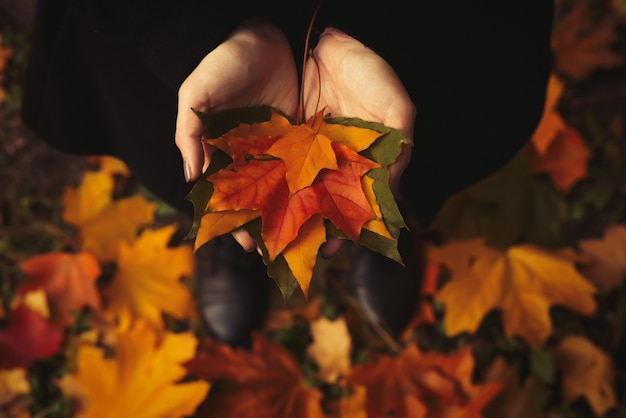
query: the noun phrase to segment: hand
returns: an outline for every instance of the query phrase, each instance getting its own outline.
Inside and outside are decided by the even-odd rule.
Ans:
[[[178,110],[175,139],[185,164],[184,168],[187,181],[195,181],[209,165],[212,150],[201,142],[203,127],[199,119],[191,109],[207,112],[232,108],[259,105],[269,105],[277,108],[291,116],[295,116],[298,100],[298,76],[291,48],[283,33],[275,26],[260,19],[251,19],[239,26],[230,37],[208,54],[180,86],[178,94]]]
[[[239,26],[231,36],[207,55],[181,85],[178,94],[178,112],[176,126],[175,140],[183,159],[185,177],[188,182],[196,180],[208,166],[214,148],[202,142],[203,125],[192,109],[205,112],[258,105],[268,105],[279,109],[289,116],[295,116],[298,102],[298,75],[290,45],[282,32],[275,26],[261,19],[251,19]],[[238,230],[233,236],[247,251],[253,250],[257,245],[248,234]]]
[[[334,28],[327,28],[322,34],[313,52],[313,57],[309,57],[306,63],[304,77],[304,103],[305,119],[313,115],[320,109],[324,109],[332,115],[339,117],[356,117],[366,121],[377,122],[400,131],[412,141],[416,112],[415,106],[395,72],[385,60],[357,40]],[[410,161],[412,146],[404,145],[399,157],[390,167],[390,188],[397,196],[401,174]],[[331,239],[322,247],[321,254],[327,257],[335,253],[341,245],[341,240]]]

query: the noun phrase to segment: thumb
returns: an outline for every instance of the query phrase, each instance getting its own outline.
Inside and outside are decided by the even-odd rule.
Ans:
[[[181,154],[183,161],[183,168],[186,181],[189,182],[196,180],[201,174],[205,158],[204,148],[201,141],[204,130],[202,123],[199,117],[195,114],[194,110],[200,110],[206,105],[197,99],[195,94],[185,87],[184,82],[179,91],[179,99],[176,123],[175,142]]]

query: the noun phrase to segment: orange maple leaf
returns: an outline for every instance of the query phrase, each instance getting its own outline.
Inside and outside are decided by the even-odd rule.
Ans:
[[[63,333],[58,328],[47,321],[37,312],[23,305],[19,305],[10,312],[8,326],[0,331],[0,368],[27,367],[34,359],[47,358],[59,352],[63,338]]]
[[[180,280],[190,276],[194,270],[193,250],[188,246],[170,247],[168,244],[176,229],[173,224],[156,230],[145,230],[134,243],[120,242],[119,254],[116,273],[111,284],[102,291],[108,299],[105,310],[109,315],[117,319],[121,328],[127,328],[138,320],[143,320],[160,330],[164,329],[162,311],[179,318],[185,318],[191,315],[193,305],[190,289]]]
[[[563,130],[556,136],[549,146],[545,154],[541,156],[537,155],[533,155],[533,171],[536,173],[547,173],[553,182],[556,188],[563,193],[567,194],[575,184],[586,176],[587,172],[587,164],[592,155],[584,140],[576,130],[566,125]]]
[[[436,298],[445,305],[444,325],[450,336],[463,332],[474,332],[486,314],[493,309],[501,310],[505,333],[510,336],[518,335],[535,348],[540,348],[552,332],[550,306],[561,305],[585,315],[594,314],[596,307],[595,297],[596,287],[578,272],[572,257],[557,251],[549,251],[529,245],[518,245],[503,251],[485,246],[483,238],[451,242],[441,247],[429,247],[429,259],[446,265],[451,271],[451,278],[438,292]]]
[[[531,142],[535,151],[540,155],[544,155],[552,142],[561,131],[565,128],[566,124],[558,110],[558,106],[564,87],[563,81],[553,73],[550,77],[547,88],[546,97],[543,114],[541,119],[531,138]]]
[[[354,366],[347,380],[352,384],[366,387],[368,417],[389,416],[418,418],[435,417],[481,417],[480,411],[497,393],[502,385],[498,383],[475,384],[471,381],[474,363],[469,347],[450,356],[437,352],[423,352],[412,342],[396,357],[376,353],[368,363]]]
[[[215,418],[219,417],[264,418],[321,418],[325,416],[320,403],[323,395],[319,390],[308,385],[298,360],[282,346],[259,334],[254,334],[252,350],[237,349],[208,339],[195,357],[187,363],[188,369],[194,374],[213,382],[223,382],[228,384],[223,389],[212,392],[207,401],[199,408],[200,416]]]
[[[83,307],[88,306],[96,310],[100,309],[101,305],[99,292],[95,282],[101,272],[100,264],[93,254],[87,252],[73,253],[49,253],[37,255],[20,262],[20,268],[29,276],[29,280],[19,286],[18,293],[24,293],[41,288],[45,291],[52,322],[62,327],[70,325],[74,322],[73,312],[79,312]]]
[[[80,386],[87,400],[79,409],[79,416],[87,416],[91,418],[128,417],[141,418],[164,417],[180,418],[192,415],[199,404],[206,396],[210,386],[204,381],[179,382],[187,373],[183,364],[194,356],[197,343],[196,337],[190,333],[166,333],[162,338],[158,338],[153,329],[145,323],[137,322],[133,328],[117,332],[115,352],[114,356],[107,355],[103,349],[87,344],[78,345],[76,359],[76,370],[70,374]]]

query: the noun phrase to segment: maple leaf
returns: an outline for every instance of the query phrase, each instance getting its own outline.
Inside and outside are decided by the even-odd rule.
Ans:
[[[598,239],[586,239],[578,242],[581,252],[591,257],[591,262],[581,268],[584,275],[597,284],[602,292],[607,292],[619,286],[624,280],[626,269],[626,225],[618,224],[609,226],[605,231],[602,238]]]
[[[319,247],[324,240],[317,215],[331,222],[331,230],[325,221],[326,233],[348,238],[401,262],[396,246],[400,228],[406,227],[390,190],[387,166],[395,161],[406,138],[390,128],[353,119],[337,119],[331,124],[319,112],[302,125],[292,125],[288,119],[272,109],[262,115],[259,109],[250,109],[241,116],[252,123],[235,124],[233,117],[237,112],[228,112],[221,121],[219,116],[199,114],[208,133],[206,142],[218,148],[217,156],[187,197],[194,205],[194,222],[188,236],[196,238],[194,248],[221,234],[244,228],[256,239],[271,277],[276,281],[286,297],[291,294],[290,283],[295,280],[307,294]],[[260,234],[256,234],[256,210],[261,221]]]
[[[321,418],[325,416],[320,404],[322,393],[317,389],[308,385],[299,363],[293,355],[279,344],[255,332],[251,350],[237,349],[208,339],[195,358],[186,363],[189,371],[212,382],[227,382],[229,387],[211,393],[207,401],[199,410],[201,416],[207,417],[276,418]]]
[[[337,400],[331,400],[328,404],[327,411],[328,409],[327,418],[368,418],[366,407],[367,398],[366,393],[366,388],[362,386],[354,386],[348,396],[344,396]]]
[[[549,251],[529,245],[512,246],[505,252],[485,246],[482,238],[451,242],[441,247],[429,247],[428,259],[445,264],[451,271],[452,278],[440,289],[436,298],[445,305],[444,324],[448,333],[454,335],[463,332],[474,332],[486,314],[493,309],[499,309],[502,315],[505,333],[509,336],[518,335],[535,348],[539,348],[551,333],[550,306],[561,305],[585,315],[591,315],[596,310],[595,294],[597,289],[578,272],[571,258],[554,251]]]
[[[534,149],[540,156],[545,154],[548,148],[556,136],[565,128],[566,124],[558,110],[558,105],[564,89],[564,83],[556,74],[551,74],[548,83],[543,113],[539,123],[531,138],[531,143]]]
[[[609,355],[583,336],[572,335],[564,338],[553,350],[555,364],[560,370],[563,375],[562,396],[567,401],[571,401],[580,396],[584,396],[597,416],[604,416],[606,412],[617,405],[615,390],[614,364],[612,359]]]
[[[118,158],[112,156],[106,155],[96,155],[87,157],[88,161],[98,166],[101,172],[107,173],[111,175],[119,175],[125,177],[130,176],[131,172],[126,163]]]
[[[546,416],[540,405],[536,401],[537,398],[543,395],[548,388],[546,383],[540,378],[535,375],[530,375],[521,380],[519,371],[514,367],[510,366],[502,356],[498,356],[489,367],[484,378],[485,382],[497,382],[503,385],[502,389],[484,410],[485,416],[489,417],[508,418],[542,418]]]
[[[556,17],[553,29],[551,42],[555,61],[555,67],[557,71],[566,75],[573,80],[581,80],[600,68],[607,69],[623,64],[623,58],[611,49],[617,39],[617,26],[619,21],[616,15],[612,13],[605,13],[599,18],[594,17],[592,10],[592,3],[588,0],[577,0],[571,3],[571,8]]]
[[[33,360],[50,357],[59,352],[63,338],[62,332],[43,318],[40,314],[21,304],[11,311],[8,326],[0,331],[0,367],[6,368],[27,367]]]
[[[64,220],[78,228],[81,245],[81,249],[92,252],[101,262],[114,261],[117,256],[118,243],[122,240],[131,242],[135,239],[139,229],[153,222],[156,204],[148,201],[140,195],[119,199],[114,201],[111,196],[114,184],[110,173],[102,172],[87,172],[78,188],[69,186],[64,190],[63,199],[64,210],[63,214]]]
[[[17,397],[28,393],[31,391],[31,387],[27,377],[26,369],[22,368],[13,368],[11,369],[6,369],[0,370],[0,407],[3,407],[13,401]]]
[[[168,243],[176,230],[173,224],[154,230],[144,230],[134,243],[120,242],[119,254],[116,272],[112,282],[102,293],[109,298],[104,310],[119,321],[120,327],[126,328],[141,318],[158,329],[163,329],[162,312],[168,313],[178,318],[185,318],[192,313],[192,300],[190,290],[181,282],[181,278],[190,276],[194,270],[193,252],[190,246],[169,247]]]
[[[29,280],[19,286],[18,292],[22,294],[36,289],[43,288],[46,294],[52,322],[62,327],[68,326],[74,322],[73,313],[80,312],[86,305],[98,311],[101,306],[99,293],[95,281],[100,276],[101,270],[99,262],[92,254],[87,252],[71,253],[63,253],[59,252],[36,255],[20,262],[20,268],[29,276]]]
[[[307,354],[313,358],[319,367],[317,375],[320,380],[329,383],[336,383],[339,378],[349,374],[351,364],[350,359],[352,345],[351,339],[345,319],[341,317],[332,321],[323,316],[310,324],[310,331],[314,342],[307,347]]]
[[[544,155],[540,156],[535,156],[533,163],[533,171],[536,173],[547,173],[559,191],[565,194],[567,194],[575,184],[586,176],[587,172],[587,163],[591,157],[591,153],[584,140],[576,130],[566,125],[550,144]]]
[[[172,333],[166,332],[157,345],[157,336],[151,326],[138,321],[133,328],[117,332],[117,341],[114,357],[107,356],[103,349],[87,344],[80,345],[77,350],[76,359],[76,370],[71,374],[82,389],[88,401],[82,405],[80,413],[91,418],[110,417],[128,417],[141,418],[190,416],[207,394],[210,386],[205,381],[189,381],[178,383],[187,373],[183,364],[194,356],[197,344],[196,337],[191,333]]]
[[[472,384],[474,361],[470,349],[461,350],[450,356],[437,352],[423,352],[412,342],[396,357],[376,353],[369,362],[354,366],[348,378],[350,384],[367,387],[367,410],[368,416],[426,417],[431,416],[451,417],[456,416],[481,417],[480,412],[502,387],[497,383]]]

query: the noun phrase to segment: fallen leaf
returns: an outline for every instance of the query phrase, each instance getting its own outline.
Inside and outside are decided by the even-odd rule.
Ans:
[[[531,143],[536,152],[541,156],[545,154],[552,142],[566,126],[566,122],[563,119],[558,109],[558,105],[561,99],[565,84],[557,75],[551,73],[548,84],[546,95],[546,100],[544,106],[543,114],[531,138]]]
[[[99,167],[101,172],[107,173],[111,175],[120,175],[124,177],[130,176],[131,172],[126,163],[119,158],[107,155],[88,156],[88,160]]]
[[[540,348],[552,332],[550,308],[555,305],[561,305],[585,315],[593,314],[597,306],[594,298],[596,287],[578,272],[571,257],[567,257],[556,251],[549,251],[530,245],[511,246],[506,252],[485,246],[482,238],[467,240],[455,241],[440,247],[430,246],[428,259],[445,264],[450,268],[452,277],[438,292],[436,298],[445,305],[444,325],[449,336],[465,332],[474,332],[486,314],[495,308],[501,311],[505,333],[509,336],[517,335],[526,341],[531,347]]]
[[[352,346],[351,338],[346,321],[343,317],[334,320],[330,320],[325,317],[321,317],[310,324],[310,330],[313,341],[307,348],[307,354],[313,358],[319,367],[317,375],[319,379],[327,383],[337,383],[339,378],[349,375],[351,363],[350,359]]]
[[[626,225],[617,224],[608,227],[605,231],[603,237],[599,239],[586,239],[578,242],[582,253],[591,257],[591,262],[581,267],[582,273],[596,284],[597,284],[602,292],[607,292],[621,285],[624,280],[626,272]]]
[[[45,290],[40,288],[32,291],[20,292],[21,289],[18,287],[18,291],[14,296],[11,302],[11,307],[14,308],[20,305],[25,306],[38,313],[46,320],[50,318],[50,309],[48,305],[47,296]]]
[[[615,380],[613,359],[605,352],[583,336],[571,335],[564,338],[557,347],[553,348],[554,362],[563,375],[562,392],[563,398],[568,402],[584,395],[597,417],[604,416],[609,410],[617,405],[617,400],[615,392]]]
[[[432,416],[443,417],[481,417],[480,412],[500,389],[500,383],[471,383],[474,361],[470,349],[461,350],[449,356],[435,351],[422,352],[413,342],[395,357],[377,353],[366,363],[354,366],[347,380],[352,384],[365,387],[367,391],[367,416],[376,417],[391,416],[416,418]]]
[[[576,130],[567,125],[553,140],[544,154],[540,156],[536,154],[533,164],[533,171],[536,173],[547,173],[558,190],[566,195],[577,182],[586,177],[587,173],[587,166],[588,162],[591,157],[591,153],[584,140]]]
[[[605,13],[599,18],[595,16],[592,2],[588,0],[576,0],[565,5],[572,6],[561,14],[557,14],[553,27],[551,43],[554,57],[554,64],[556,71],[564,74],[573,80],[582,80],[598,69],[609,69],[620,65],[624,62],[622,57],[613,49],[617,40],[617,27],[619,20],[614,13]]]
[[[95,310],[101,309],[100,295],[96,285],[96,279],[102,274],[99,262],[91,253],[85,252],[74,253],[59,252],[36,255],[20,262],[20,267],[30,279],[19,286],[18,290],[21,294],[42,288],[45,292],[51,315],[50,319],[53,323],[63,327],[71,325],[74,321],[74,314],[80,311],[87,306]]]
[[[194,252],[207,242],[218,236],[229,233],[260,216],[260,211],[256,210],[251,210],[244,209],[240,210],[232,210],[206,213],[201,219],[200,227],[197,233],[194,243]]]
[[[485,381],[490,382],[498,382],[502,385],[502,389],[489,404],[485,409],[485,416],[489,417],[508,418],[543,418],[547,417],[547,413],[538,405],[538,401],[548,388],[545,383],[541,382],[536,376],[531,375],[522,380],[520,379],[518,371],[513,367],[507,364],[502,356],[498,356],[494,362],[490,365],[486,373]]]
[[[367,398],[366,393],[366,388],[362,386],[354,385],[349,395],[343,397],[338,400],[329,401],[328,412],[328,418],[368,418],[366,408],[366,402]]]
[[[13,368],[9,369],[0,369],[0,408],[10,403],[18,396],[30,393],[31,389],[26,370],[25,368]]]
[[[0,331],[0,367],[5,368],[27,367],[33,360],[51,357],[59,352],[63,338],[62,332],[57,328],[48,322],[38,313],[25,306],[17,306],[10,314],[8,326]]]
[[[187,318],[193,310],[193,301],[190,290],[180,281],[185,277],[190,277],[194,270],[194,260],[191,246],[168,247],[168,243],[176,230],[175,225],[169,225],[155,230],[147,229],[140,235],[134,243],[120,242],[119,254],[116,273],[111,284],[102,291],[108,299],[105,308],[107,313],[117,319],[121,328],[126,329],[138,320],[143,320],[159,329],[163,329],[162,311],[179,318]]]
[[[118,332],[114,357],[110,357],[100,348],[85,344],[78,348],[75,372],[70,373],[76,379],[88,401],[79,412],[79,416],[92,418],[127,417],[142,418],[165,417],[180,418],[192,415],[209,391],[210,385],[203,381],[187,381],[180,383],[181,379],[187,374],[183,364],[194,356],[197,343],[196,337],[190,333],[165,333],[157,346],[157,336],[151,326],[138,321],[133,328]],[[71,390],[69,394],[76,396],[77,390]],[[67,385],[61,387],[67,389]]]
[[[252,350],[248,350],[241,348],[237,349],[208,339],[195,358],[186,363],[189,371],[214,383],[223,382],[229,384],[223,389],[214,392],[200,408],[200,416],[214,418],[218,417],[263,418],[321,418],[325,416],[320,404],[322,393],[316,388],[308,385],[299,362],[292,354],[279,344],[259,334],[254,334]]]
[[[82,250],[91,252],[102,262],[110,262],[115,260],[117,256],[118,243],[122,240],[129,242],[134,241],[139,230],[153,222],[157,205],[139,195],[113,200],[112,195],[114,184],[111,174],[103,171],[87,172],[78,188],[69,186],[64,190],[63,199],[63,217],[66,222],[78,228],[80,241]]]

